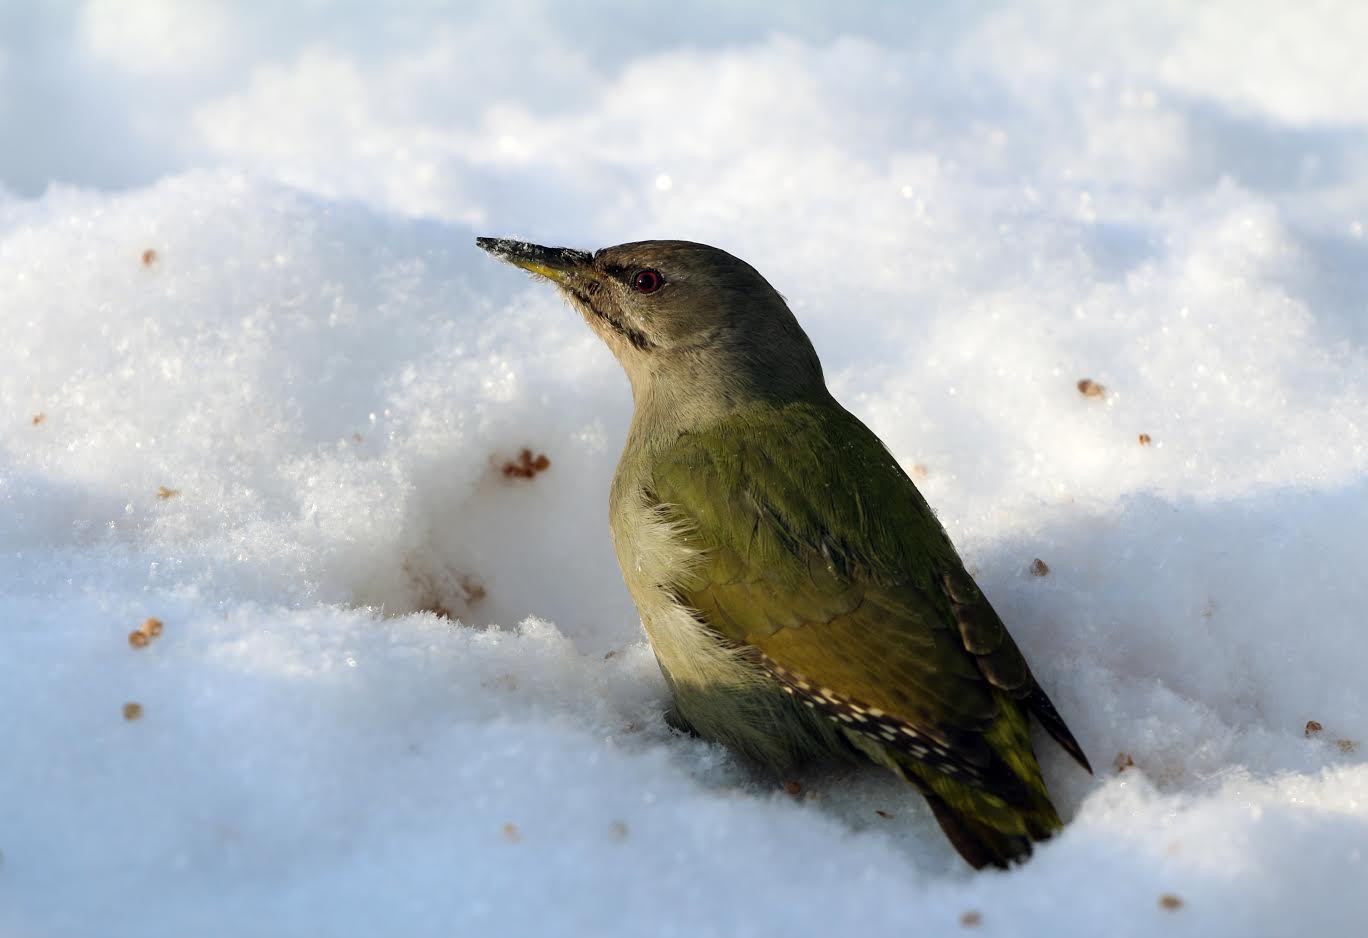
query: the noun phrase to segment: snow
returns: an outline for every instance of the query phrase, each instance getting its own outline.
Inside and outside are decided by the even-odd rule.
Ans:
[[[317,935],[1360,935],[1368,912],[1368,582],[1362,574],[1368,499],[1368,134],[1360,5],[1017,4],[1010,6],[622,4],[292,5],[97,1],[0,7],[0,628],[0,936]],[[611,356],[554,295],[474,248],[477,233],[589,248],[652,236],[702,239],[747,258],[786,295],[823,356],[832,389],[882,436],[921,485],[1098,769],[1090,779],[1041,737],[1042,761],[1069,828],[1014,871],[973,873],[955,855],[916,796],[874,769],[821,768],[776,780],[664,725],[665,690],[617,571],[605,525],[607,487],[631,410],[628,388]],[[128,636],[151,616],[165,629],[141,649]],[[523,449],[550,466],[519,479]]]

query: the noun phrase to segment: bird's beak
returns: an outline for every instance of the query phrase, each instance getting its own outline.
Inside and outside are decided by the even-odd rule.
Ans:
[[[562,247],[548,247],[515,240],[481,237],[476,238],[477,245],[499,259],[558,283],[567,283],[574,274],[586,268],[592,260],[592,255],[586,252]]]

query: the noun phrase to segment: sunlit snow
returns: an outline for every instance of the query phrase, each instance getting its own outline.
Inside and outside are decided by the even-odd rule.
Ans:
[[[1368,9],[1360,4],[668,4],[258,4],[89,1],[0,5],[0,936],[473,935],[1357,936],[1368,923],[1368,93],[1362,61]],[[752,262],[786,297],[815,342],[835,393],[880,434],[927,495],[1098,769],[1089,778],[1042,736],[1041,759],[1069,828],[1014,871],[974,873],[952,852],[917,795],[877,770],[830,768],[776,780],[664,725],[665,689],[615,565],[606,525],[607,488],[631,412],[629,388],[610,355],[552,292],[475,249],[476,234],[591,248],[657,236],[713,242]],[[150,616],[162,634],[129,641]]]

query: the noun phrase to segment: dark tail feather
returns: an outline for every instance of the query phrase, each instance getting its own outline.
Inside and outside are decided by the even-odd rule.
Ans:
[[[1022,702],[1050,736],[1054,739],[1091,775],[1093,771],[1084,753],[1051,701],[1037,683]]]
[[[1005,833],[973,819],[957,813],[937,795],[923,788],[922,792],[945,835],[963,858],[978,870],[990,865],[1005,869],[1011,862],[1024,860],[1032,854],[1031,840],[1024,836]]]

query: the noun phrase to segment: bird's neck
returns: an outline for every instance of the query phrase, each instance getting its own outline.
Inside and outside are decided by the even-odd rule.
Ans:
[[[830,401],[820,361],[810,341],[781,299],[777,309],[738,311],[716,327],[696,334],[688,343],[644,351],[610,342],[630,381],[635,403],[627,454],[669,445],[683,433],[700,432],[739,410],[768,405],[780,407],[788,403]]]
[[[725,362],[713,357],[701,361],[672,361],[652,372],[630,374],[634,399],[634,411],[627,444],[628,450],[647,451],[672,444],[682,434],[700,432],[723,421],[739,411],[798,402],[826,402],[831,400],[814,355],[793,361],[775,361],[770,368],[757,369],[745,361]]]

